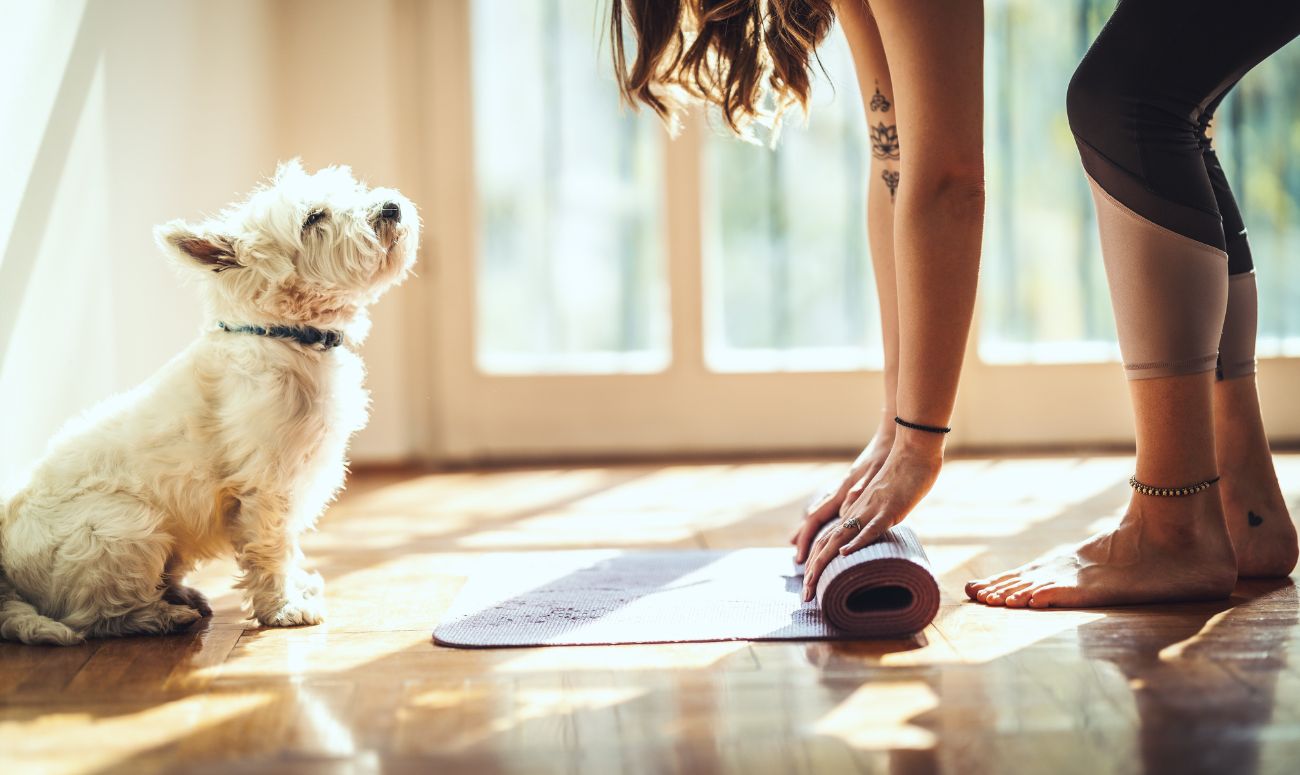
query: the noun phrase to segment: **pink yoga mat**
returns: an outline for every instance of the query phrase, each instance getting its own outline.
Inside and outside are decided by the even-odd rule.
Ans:
[[[746,640],[810,640],[905,637],[923,630],[933,619],[939,607],[939,589],[921,545],[909,527],[892,528],[881,541],[847,557],[833,559],[819,583],[815,601],[801,601],[802,569],[793,565],[791,547],[730,550],[591,550],[485,555],[434,632],[434,640],[442,645],[466,648]]]
[[[885,637],[907,635],[918,632],[932,622],[938,611],[940,602],[939,588],[923,548],[914,532],[906,526],[896,526],[888,531],[876,542],[848,556],[838,556],[827,566],[818,583],[816,599],[825,618],[837,630],[846,634],[865,637]],[[831,523],[822,532],[836,529],[836,523]]]

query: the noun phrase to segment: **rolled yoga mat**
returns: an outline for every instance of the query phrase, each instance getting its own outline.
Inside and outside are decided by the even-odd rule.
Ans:
[[[801,602],[802,568],[792,564],[790,547],[724,551],[598,550],[496,554],[483,557],[433,635],[437,644],[463,648],[689,642],[728,640],[813,640],[905,637],[921,631],[934,619],[939,607],[940,591],[922,546],[910,528],[897,525],[875,543],[851,555],[835,557],[822,575],[814,602]]]
[[[876,542],[848,556],[838,555],[829,564],[818,582],[816,599],[824,616],[833,627],[846,634],[862,637],[884,637],[910,635],[920,631],[932,622],[939,609],[940,599],[938,584],[919,539],[910,528],[901,525],[890,529]],[[833,529],[838,525],[831,523],[822,532]]]

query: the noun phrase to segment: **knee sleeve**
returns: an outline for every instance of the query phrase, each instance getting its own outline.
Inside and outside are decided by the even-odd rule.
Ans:
[[[1228,272],[1231,278],[1251,273],[1251,283],[1253,287],[1253,259],[1246,228],[1241,212],[1226,175],[1211,142],[1208,138],[1203,138],[1203,161],[1214,191],[1218,208],[1222,216],[1222,223],[1228,260]],[[1232,311],[1232,302],[1230,296],[1229,315]],[[1250,296],[1254,298],[1253,289]]]
[[[1126,370],[1130,378],[1169,376],[1218,369],[1222,379],[1254,372],[1255,287],[1244,224],[1204,129],[1223,97],[1244,74],[1300,33],[1300,4],[1293,0],[1266,0],[1234,6],[1230,11],[1214,0],[1122,0],[1078,67],[1067,93],[1068,114],[1097,207],[1103,253]]]
[[[1096,207],[1103,255],[1126,377],[1134,380],[1212,371],[1217,361],[1228,292],[1225,236],[1199,145],[1200,128],[1193,119],[1197,105],[1169,106],[1134,83],[1133,73],[1138,61],[1124,41],[1111,41],[1102,36],[1077,69],[1067,92],[1067,111]]]
[[[1213,186],[1222,216],[1228,256],[1228,299],[1219,350],[1219,357],[1216,375],[1219,380],[1224,380],[1253,375],[1256,371],[1255,351],[1258,319],[1257,308],[1257,288],[1249,242],[1241,213],[1216,153],[1208,139],[1204,140],[1204,162]]]
[[[1086,174],[1125,207],[1146,220],[1221,251],[1226,249],[1224,229],[1212,181],[1207,173],[1200,143],[1202,128],[1196,119],[1201,108],[1196,104],[1163,105],[1158,95],[1133,86],[1132,70],[1140,65],[1121,50],[1117,52],[1100,39],[1074,73],[1067,91],[1067,115]]]
[[[1257,291],[1254,271],[1229,275],[1227,304],[1219,350],[1217,379],[1226,380],[1250,375],[1256,373]]]
[[[1115,199],[1092,176],[1088,177],[1096,207],[1104,261],[1116,319],[1117,332],[1126,375],[1130,379],[1156,378],[1209,371],[1216,365],[1228,296],[1226,253],[1151,222]]]

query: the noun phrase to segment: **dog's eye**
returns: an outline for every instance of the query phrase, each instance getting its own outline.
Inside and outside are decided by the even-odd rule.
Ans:
[[[307,216],[303,223],[302,228],[305,230],[327,217],[328,213],[325,209],[313,209]]]

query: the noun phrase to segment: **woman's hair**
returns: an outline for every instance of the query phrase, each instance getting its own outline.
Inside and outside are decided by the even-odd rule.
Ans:
[[[784,111],[797,103],[806,113],[811,89],[811,66],[816,47],[825,38],[835,18],[831,0],[613,0],[610,23],[614,69],[624,100],[631,106],[648,105],[675,131],[685,102],[693,98],[717,105],[727,126],[738,135],[747,136],[749,127],[756,119],[769,118],[775,127]],[[636,55],[629,68],[624,45],[624,13],[636,37]],[[772,94],[771,108],[763,106],[765,86]]]

